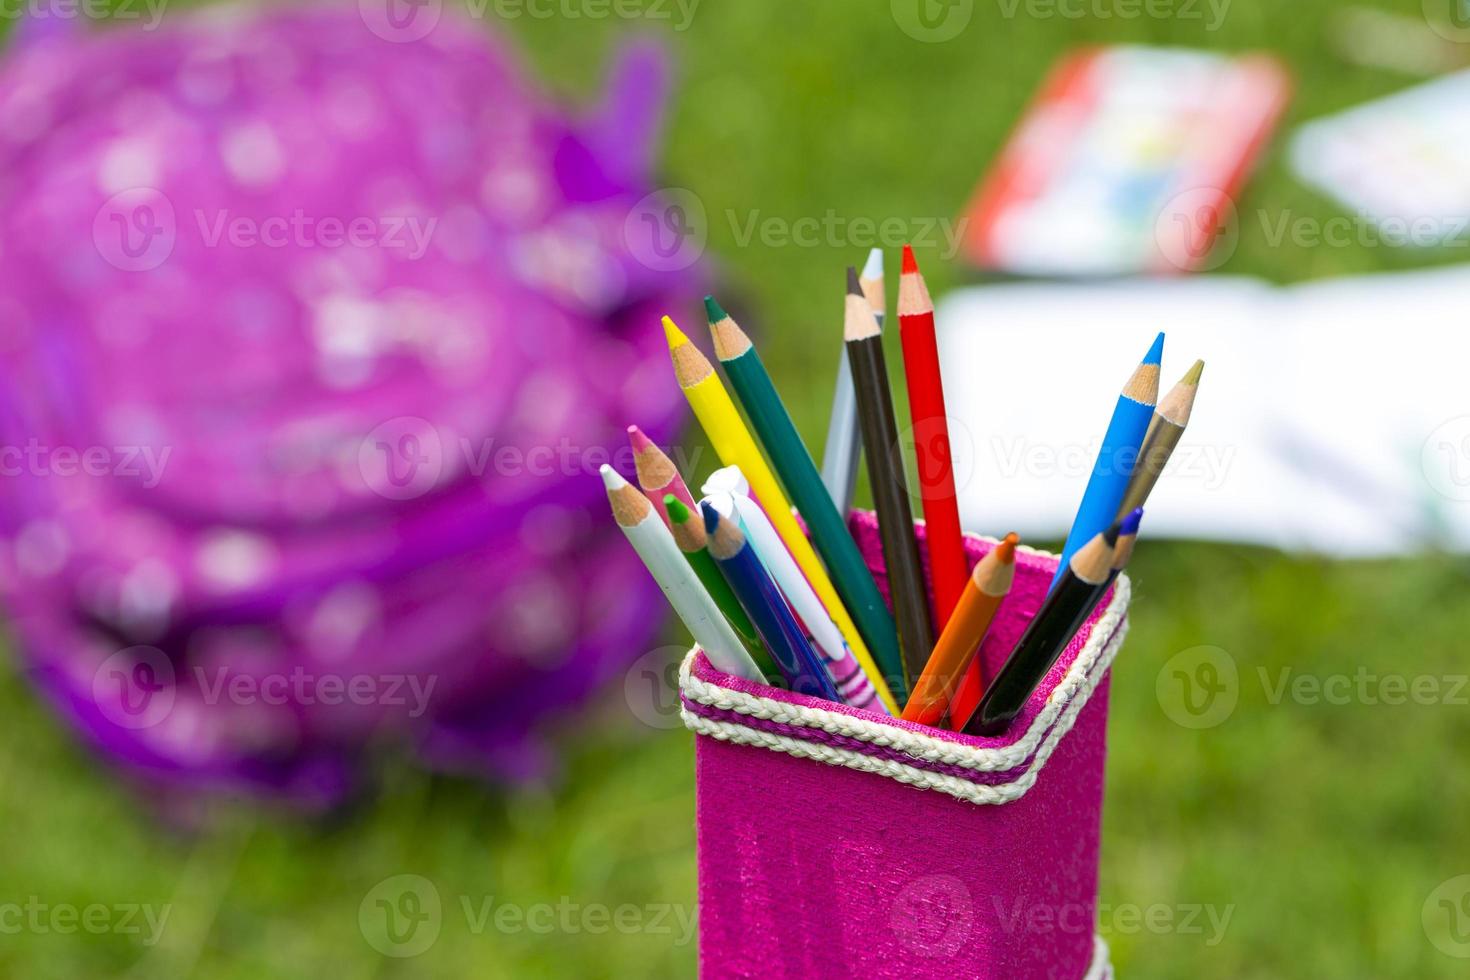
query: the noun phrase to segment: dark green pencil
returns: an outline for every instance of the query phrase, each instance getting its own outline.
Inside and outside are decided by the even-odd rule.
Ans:
[[[878,589],[874,579],[825,486],[817,468],[750,339],[711,296],[705,302],[716,354],[780,481],[807,524],[813,544],[826,565],[832,582],[857,626],[899,707],[904,703],[908,690],[894,620]]]

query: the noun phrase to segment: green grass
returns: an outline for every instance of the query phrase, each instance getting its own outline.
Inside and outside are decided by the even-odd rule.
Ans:
[[[1470,738],[1470,710],[1463,706],[1330,705],[1270,697],[1283,669],[1320,678],[1359,672],[1433,677],[1463,673],[1470,614],[1464,568],[1444,558],[1378,563],[1331,563],[1248,548],[1147,543],[1137,556],[1134,628],[1114,675],[1102,898],[1112,909],[1207,906],[1231,918],[1222,938],[1171,929],[1134,931],[1123,913],[1104,917],[1121,976],[1131,979],[1317,977],[1463,977],[1466,965],[1435,948],[1420,921],[1426,899],[1441,882],[1469,871],[1470,776],[1459,759]],[[617,689],[589,713],[560,727],[566,770],[553,786],[509,792],[421,774],[398,757],[382,763],[382,793],[329,825],[307,825],[245,805],[215,807],[207,834],[171,832],[73,740],[12,669],[0,674],[8,737],[0,745],[0,902],[172,906],[161,943],[148,947],[139,935],[0,931],[0,975],[22,977],[385,977],[690,976],[697,952],[669,914],[670,932],[525,931],[475,927],[484,902],[692,908],[695,892],[691,737],[638,723]],[[898,31],[885,0],[769,3],[706,0],[689,30],[669,36],[684,65],[665,180],[698,192],[727,303],[762,332],[763,352],[813,445],[820,443],[841,300],[841,269],[865,251],[845,239],[816,247],[741,245],[736,230],[756,212],[762,217],[951,218],[1055,57],[1077,44],[1125,41],[1277,51],[1300,85],[1285,126],[1403,87],[1407,78],[1346,65],[1325,51],[1325,25],[1337,2],[1236,0],[1214,33],[1196,21],[1004,18],[1001,4],[978,0],[970,27],[950,44],[919,44]],[[419,957],[387,959],[370,948],[358,926],[358,907],[377,882],[403,873],[429,878],[445,907],[439,940]],[[1379,249],[1272,247],[1259,220],[1243,220],[1238,250],[1220,271],[1287,281],[1449,260],[1452,256]],[[1223,724],[1198,731],[1173,723],[1155,693],[1160,672],[1174,655],[1201,645],[1222,648],[1239,671],[1239,705]],[[522,19],[508,26],[561,94],[586,98],[621,24]],[[1289,177],[1278,142],[1239,203],[1242,213],[1330,219],[1339,210]],[[926,264],[936,292],[962,280],[960,268]]]

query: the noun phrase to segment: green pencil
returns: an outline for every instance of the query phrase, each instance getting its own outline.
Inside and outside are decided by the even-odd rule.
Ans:
[[[902,706],[908,693],[894,619],[879,592],[876,583],[823,482],[818,471],[750,339],[711,296],[705,302],[716,354],[780,481],[808,525],[812,542],[826,565],[832,581],[867,644],[895,699]]]
[[[756,630],[707,549],[707,538],[702,516],[696,516],[675,494],[666,494],[662,501],[667,511],[674,540],[695,573],[751,654],[757,665],[771,683],[782,682],[783,675],[763,645]]]

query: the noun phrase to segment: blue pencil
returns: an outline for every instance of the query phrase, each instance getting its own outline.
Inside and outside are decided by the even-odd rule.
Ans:
[[[793,691],[841,703],[841,699],[820,657],[795,619],[770,575],[735,523],[723,517],[707,502],[700,502],[708,537],[707,548]]]
[[[1164,334],[1160,333],[1121,393],[1064,548],[1051,588],[1062,578],[1074,553],[1098,534],[1108,530],[1116,518],[1124,497],[1157,401]]]

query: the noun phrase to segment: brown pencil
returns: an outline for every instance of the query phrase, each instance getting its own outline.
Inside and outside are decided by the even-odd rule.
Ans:
[[[934,641],[929,606],[916,538],[902,452],[899,442],[882,343],[882,334],[854,268],[849,267],[844,336],[854,381],[864,454],[878,519],[891,601],[895,612],[905,673],[902,686],[906,691],[924,668]]]
[[[1139,457],[1117,515],[1121,518],[1144,505],[1176,448],[1188,424],[1204,367],[1204,361],[1197,361],[1179,383],[1160,400],[1139,452]]]

